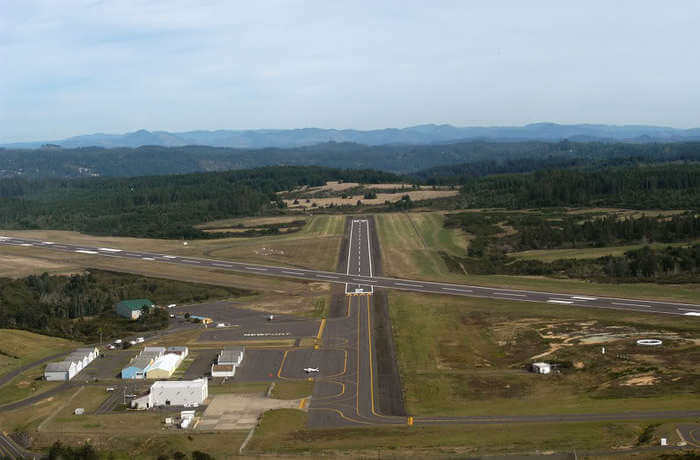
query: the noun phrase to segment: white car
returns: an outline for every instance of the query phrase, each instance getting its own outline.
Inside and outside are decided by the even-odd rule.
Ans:
[[[317,373],[319,372],[319,368],[314,368],[308,367],[310,368],[304,368],[304,371],[307,373]]]
[[[143,343],[145,341],[143,337],[138,337],[136,340],[137,343]]]
[[[137,341],[136,340],[132,340],[128,343],[130,343],[130,345],[136,345],[137,343]]]
[[[170,304],[166,307],[169,308],[173,308],[177,306],[176,304]]]

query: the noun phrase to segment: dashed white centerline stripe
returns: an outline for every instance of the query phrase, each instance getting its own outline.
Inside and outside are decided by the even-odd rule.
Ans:
[[[560,300],[554,299],[550,299],[546,301],[549,303],[566,304],[571,304],[574,302],[572,301]]]
[[[324,278],[332,279],[336,279],[338,278],[337,276],[323,275],[317,275],[317,277]]]
[[[526,297],[526,295],[524,294],[511,293],[503,292],[496,292],[493,294],[498,295],[511,296],[522,297]]]
[[[583,300],[588,301],[597,300],[597,298],[596,297],[578,296],[573,296],[570,298],[578,300]]]
[[[444,290],[451,291],[460,292],[471,293],[474,291],[465,289],[450,288],[447,288],[443,287],[442,289]]]
[[[146,260],[151,261],[155,260],[154,258],[148,257],[142,257],[142,260]]]
[[[282,271],[282,273],[287,274],[303,276],[304,274],[304,273],[289,271]]]
[[[400,283],[396,282],[395,285],[399,286],[412,287],[417,287],[422,288],[425,286],[421,285],[409,284],[404,283]]]
[[[232,266],[227,264],[215,263],[213,265],[218,267],[231,268],[232,268]]]
[[[95,251],[81,249],[75,251],[76,253],[89,254],[99,254]]]
[[[642,304],[628,303],[624,303],[612,302],[613,305],[623,306],[638,307],[649,308],[653,308],[649,305]]]
[[[265,268],[249,267],[245,267],[246,269],[251,270],[263,271],[267,271],[267,269]]]

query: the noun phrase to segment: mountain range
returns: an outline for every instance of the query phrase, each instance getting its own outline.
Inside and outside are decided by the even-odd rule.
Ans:
[[[551,123],[536,123],[523,126],[484,127],[460,127],[444,124],[431,124],[400,128],[369,130],[305,128],[301,129],[279,129],[194,131],[178,132],[140,130],[123,134],[94,134],[82,135],[60,140],[0,144],[0,147],[33,149],[48,145],[70,148],[95,146],[108,148],[121,147],[138,147],[146,145],[173,147],[192,145],[241,148],[262,148],[273,147],[286,148],[307,146],[331,142],[349,142],[367,145],[418,144],[440,144],[480,139],[492,141],[522,141],[526,140],[555,141],[566,139],[573,141],[628,142],[642,143],[653,142],[668,142],[700,140],[700,128],[684,129],[657,126],[635,125],[574,124],[570,125]]]

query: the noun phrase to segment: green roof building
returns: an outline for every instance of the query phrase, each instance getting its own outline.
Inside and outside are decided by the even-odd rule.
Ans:
[[[117,303],[116,308],[116,312],[117,314],[126,318],[134,320],[139,318],[141,314],[143,307],[154,308],[154,303],[147,299],[133,299],[131,300],[124,300]]]

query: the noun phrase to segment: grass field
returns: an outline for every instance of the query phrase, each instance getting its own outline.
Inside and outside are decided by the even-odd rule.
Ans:
[[[365,199],[363,195],[355,195],[344,198],[340,197],[327,197],[309,198],[309,202],[304,199],[298,199],[298,204],[294,204],[294,199],[284,199],[289,209],[313,209],[315,205],[320,208],[327,207],[331,205],[338,206],[355,206],[359,200],[365,205],[383,205],[386,201],[391,202],[397,202],[401,200],[402,196],[408,195],[412,201],[426,200],[456,196],[459,192],[456,190],[409,190],[399,193],[377,193],[377,198]]]
[[[588,309],[485,299],[464,299],[431,295],[391,293],[389,299],[393,330],[407,409],[412,415],[489,415],[605,412],[639,410],[671,410],[697,406],[700,402],[696,387],[700,377],[694,363],[700,356],[700,349],[693,341],[700,330],[700,322],[680,322],[675,318],[657,315],[601,310],[594,317]],[[545,359],[573,363],[581,367],[546,376],[529,373],[525,369],[535,356],[553,350]],[[633,340],[616,338],[621,332],[633,337],[672,336],[663,351],[650,352],[630,344]],[[607,340],[608,354],[600,356],[600,340]],[[650,379],[651,385],[635,385],[635,379]],[[628,359],[620,360],[616,356],[625,354]]]
[[[49,381],[43,380],[43,366],[38,366],[22,373],[6,384],[0,387],[0,405],[18,401],[44,392],[59,386],[62,382]]]
[[[246,451],[252,453],[264,452],[268,455],[310,455],[338,457],[347,456],[363,458],[409,458],[466,457],[479,454],[505,454],[517,452],[570,452],[574,449],[610,449],[624,455],[624,449],[635,446],[641,434],[648,425],[648,421],[572,423],[546,423],[464,426],[414,426],[331,429],[305,429],[306,414],[298,410],[284,409],[266,412]],[[655,430],[651,440],[658,443]]]
[[[32,333],[27,331],[4,329],[0,329],[0,376],[17,368],[48,356],[71,350],[80,346],[79,342]]]
[[[459,229],[447,229],[443,227],[444,216],[440,213],[392,213],[375,215],[382,253],[384,274],[410,278],[440,279],[446,276],[452,276],[439,253],[440,249],[457,256],[465,253],[468,242],[468,236]]]
[[[450,272],[439,254],[440,250],[457,256],[464,256],[470,236],[456,229],[445,229],[442,225],[443,213],[420,213],[380,214],[375,216],[382,253],[382,262],[385,275],[405,278],[511,288],[619,297],[670,300],[693,303],[700,303],[700,284],[664,285],[649,283],[630,283],[622,284],[594,283],[583,280],[527,276],[493,275],[463,275]],[[614,252],[621,248],[593,248],[582,250],[565,250],[531,251],[516,253],[528,258],[542,257],[547,260],[559,251],[568,251],[567,256],[581,257]]]
[[[533,250],[509,253],[511,257],[528,260],[533,259],[549,262],[559,259],[567,259],[571,258],[578,259],[586,259],[597,258],[607,256],[622,256],[626,251],[636,250],[646,246],[656,249],[660,249],[670,246],[675,247],[682,246],[686,246],[698,243],[698,241],[692,242],[670,243],[654,243],[646,245],[642,244],[596,248],[562,249],[538,250]]]
[[[273,398],[280,399],[291,400],[304,398],[310,396],[313,390],[314,381],[281,381],[276,383],[272,391],[271,395]]]

